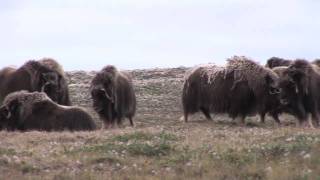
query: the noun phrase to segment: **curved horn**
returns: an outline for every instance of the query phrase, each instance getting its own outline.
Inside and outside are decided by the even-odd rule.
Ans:
[[[0,111],[5,111],[4,116],[8,119],[12,116],[10,111],[8,107],[6,106],[2,106],[0,109],[2,110]]]

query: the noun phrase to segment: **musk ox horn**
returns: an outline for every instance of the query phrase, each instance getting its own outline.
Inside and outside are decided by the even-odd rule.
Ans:
[[[3,114],[8,120],[11,116],[11,113],[8,107],[6,106],[2,106],[0,109],[1,112],[6,112]]]
[[[109,93],[103,88],[101,88],[96,90],[103,92],[107,99],[108,99],[113,103],[114,102],[114,98],[112,98],[113,96],[112,97],[113,91],[111,95],[109,95]]]

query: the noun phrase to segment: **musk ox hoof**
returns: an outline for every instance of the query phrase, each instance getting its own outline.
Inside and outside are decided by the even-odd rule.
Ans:
[[[113,124],[109,123],[105,123],[104,125],[104,129],[111,129],[115,126]]]
[[[307,121],[303,121],[299,123],[297,123],[297,127],[307,129],[315,129],[315,128],[312,123],[313,122]]]
[[[241,126],[246,126],[245,118],[241,117],[236,117],[236,119],[235,119],[237,123]]]

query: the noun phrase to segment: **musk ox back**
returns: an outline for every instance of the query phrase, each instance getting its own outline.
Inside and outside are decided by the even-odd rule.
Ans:
[[[279,86],[281,90],[280,96],[280,100],[283,105],[287,106],[291,113],[297,117],[299,121],[299,125],[306,125],[306,122],[309,122],[308,126],[313,127],[312,120],[317,126],[319,123],[319,119],[320,85],[320,68],[317,66],[310,63],[305,60],[301,59],[297,59],[285,70],[283,75],[280,80]]]
[[[290,60],[288,60],[276,57],[271,57],[273,58],[268,59],[266,64],[266,68],[267,67],[271,69],[279,66],[289,66],[292,61]]]
[[[311,63],[318,66],[319,68],[320,66],[320,59],[316,59]]]
[[[211,64],[203,66],[197,67],[187,74],[183,87],[182,100],[185,121],[188,122],[188,115],[200,111],[204,113],[207,118],[211,120],[210,113],[227,113],[233,118],[239,117],[243,123],[245,118],[249,114],[259,113],[264,114],[268,112],[270,107],[268,105],[270,98],[274,100],[278,78],[276,74],[269,69],[265,68],[246,58],[236,56],[228,60],[227,66],[221,67]]]
[[[43,65],[39,62],[35,61],[27,61],[24,65],[17,69],[11,68],[5,68],[0,71],[0,105],[7,94],[13,92],[22,90],[26,90],[32,92],[36,91],[43,92],[47,93],[50,98],[57,102],[60,90],[59,81],[59,73],[52,69],[50,69]]]
[[[113,126],[116,121],[119,126],[124,118],[128,118],[130,122],[131,126],[133,126],[133,119],[132,119],[135,114],[136,108],[136,98],[131,78],[125,73],[119,71],[113,66],[109,65],[102,69],[92,80],[90,89],[93,101],[93,107],[95,110],[103,120],[106,128]]]
[[[44,58],[39,60],[40,63],[50,69],[58,73],[57,85],[50,87],[49,86],[46,92],[51,98],[53,100],[59,104],[69,106],[71,105],[71,102],[69,96],[69,90],[68,85],[66,80],[66,76],[62,66],[55,60],[51,58]]]
[[[29,130],[52,131],[57,131],[68,130],[72,131],[85,130],[94,130],[96,127],[91,117],[87,112],[80,108],[76,107],[59,105],[51,100],[45,93],[39,92],[35,92],[19,91],[10,94],[6,97],[3,104],[0,109],[1,118],[0,123],[2,128],[6,128],[9,130],[23,130],[21,131]]]

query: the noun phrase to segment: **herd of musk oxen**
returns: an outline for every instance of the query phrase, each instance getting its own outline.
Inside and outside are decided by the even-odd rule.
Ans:
[[[292,114],[297,120],[297,125],[312,128],[319,126],[320,94],[320,60],[309,62],[303,59],[289,60],[273,57],[268,60],[266,66],[262,66],[250,59],[243,56],[235,56],[228,59],[225,67],[212,64],[201,65],[191,69],[186,74],[182,92],[183,118],[187,123],[189,115],[199,112],[203,113],[208,120],[212,119],[210,114],[227,114],[233,119],[238,119],[243,125],[246,117],[258,114],[262,123],[266,120],[264,115],[268,114],[272,116],[276,123],[280,124],[279,115],[283,113]],[[30,60],[18,68],[7,67],[0,70],[0,129],[12,131],[18,130],[23,131],[31,130],[50,131],[59,131],[68,130],[72,131],[95,130],[96,125],[91,116],[85,109],[71,105],[67,81],[63,68],[53,59],[46,58],[39,60]],[[123,119],[127,118],[132,126],[134,126],[133,120],[136,110],[136,99],[132,79],[127,73],[119,71],[113,65],[108,65],[96,74],[91,82],[90,91],[93,102],[93,108],[104,122],[104,128],[111,128],[122,123]]]

